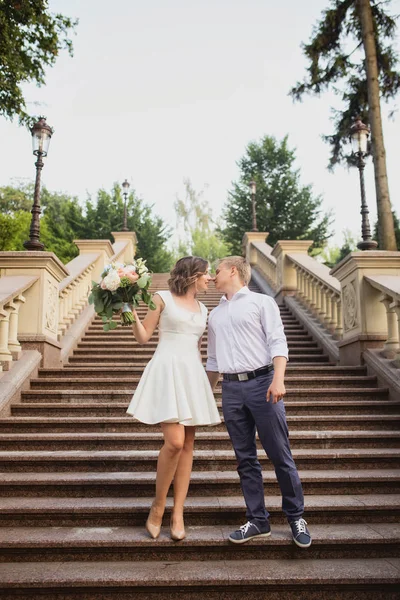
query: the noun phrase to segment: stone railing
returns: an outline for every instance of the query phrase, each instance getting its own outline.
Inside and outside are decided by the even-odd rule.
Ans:
[[[42,356],[42,366],[51,367],[59,366],[60,362],[65,360],[87,324],[93,316],[93,308],[88,306],[88,301],[92,280],[98,281],[105,265],[114,260],[125,262],[133,260],[136,249],[136,235],[132,232],[113,232],[115,242],[113,246],[109,240],[75,240],[81,254],[64,266],[53,253],[43,252],[0,252],[0,303],[1,301],[1,281],[5,291],[8,280],[30,280],[29,285],[24,288],[25,305],[19,300],[20,316],[17,323],[12,315],[14,308],[0,312],[0,332],[11,330],[19,347],[27,350],[38,349]],[[3,305],[7,307],[12,299],[4,291]],[[15,290],[14,298],[22,294],[21,290]],[[6,358],[0,359],[1,363],[11,362]],[[3,352],[2,356],[9,356],[8,352]],[[80,327],[74,326],[80,320]],[[11,324],[7,325],[10,316]]]
[[[5,276],[0,279],[0,371],[9,370],[13,361],[20,359],[22,349],[18,339],[19,319],[20,306],[26,302],[24,294],[37,280],[37,276]]]
[[[297,275],[296,288],[296,294],[299,299],[336,338],[341,338],[343,332],[341,308],[341,293],[340,284],[337,279],[330,275],[330,268],[307,255],[294,253],[292,254],[287,254],[287,259],[292,263]]]
[[[400,274],[398,275],[382,275],[366,276],[366,281],[375,289],[380,293],[379,300],[385,308],[386,316],[387,337],[384,343],[383,351],[386,358],[395,359],[396,364],[400,367]]]
[[[307,254],[312,241],[280,241],[272,248],[265,241],[269,233],[259,232],[247,232],[243,239],[245,254],[251,264],[256,281],[260,274],[268,288],[267,292],[274,296],[278,303],[285,302],[297,315],[305,321],[333,360],[350,365],[363,363],[365,351],[380,349],[382,356],[400,366],[400,252],[367,251],[351,253],[331,270]]]

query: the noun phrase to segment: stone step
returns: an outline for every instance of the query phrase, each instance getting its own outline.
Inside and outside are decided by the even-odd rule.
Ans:
[[[155,478],[153,472],[131,472],[127,471],[113,472],[19,472],[0,473],[0,497],[96,497],[152,497],[155,492]],[[400,469],[362,469],[360,470],[304,470],[299,473],[305,495],[381,494],[394,493],[399,492]],[[196,471],[192,474],[188,496],[204,497],[215,496],[241,496],[239,477],[236,471]],[[265,495],[279,495],[279,490],[274,471],[267,471],[263,473]]]
[[[105,451],[99,450],[86,451],[81,450],[63,451],[0,451],[0,472],[23,472],[36,471],[40,472],[67,471],[147,471],[155,473],[158,455],[158,451],[148,450],[109,450]],[[293,449],[293,456],[298,469],[326,470],[371,469],[395,469],[400,468],[400,448],[347,448],[325,449]],[[194,450],[193,471],[227,471],[234,470],[237,465],[233,450]],[[259,460],[264,470],[272,470],[273,466],[262,451],[259,451]]]
[[[0,451],[26,451],[30,450],[39,451],[80,450],[88,451],[99,450],[103,451],[126,450],[158,450],[162,444],[163,438],[161,433],[120,432],[118,433],[102,432],[86,433],[0,433]],[[400,448],[400,429],[396,430],[370,430],[306,431],[296,430],[291,432],[290,441],[292,449],[343,448]],[[196,439],[196,450],[231,450],[232,446],[228,434],[224,432],[198,432]]]
[[[118,417],[104,416],[93,416],[87,417],[48,417],[44,418],[38,417],[0,417],[0,433],[56,432],[77,432],[81,433],[88,432],[130,432],[138,430],[159,430],[159,426],[140,423],[128,415]],[[389,430],[400,430],[400,415],[396,413],[384,415],[359,415],[356,420],[352,415],[287,415],[287,421],[291,432],[301,430],[316,431],[323,435],[326,430],[366,430],[370,431]],[[210,431],[225,429],[222,422],[219,426],[198,428]]]
[[[153,497],[95,497],[91,498],[71,497],[0,497],[0,527],[100,527],[139,526],[143,528]],[[351,494],[347,495],[305,495],[305,516],[310,524],[331,524],[342,523],[351,524],[390,523],[398,525],[400,518],[400,494]],[[216,528],[224,525],[237,526],[245,521],[245,506],[242,496],[200,497],[189,496],[185,505],[185,522],[187,526],[198,525],[211,525]],[[272,526],[278,523],[285,523],[286,519],[282,511],[280,494],[265,497],[266,505],[271,515]],[[167,498],[167,505],[163,525],[168,526],[173,498]]]
[[[41,416],[45,417],[58,416],[116,416],[123,417],[126,413],[127,405],[130,396],[126,395],[126,402],[92,401],[85,401],[85,397],[80,394],[76,397],[71,395],[65,399],[60,393],[57,403],[45,395],[37,396],[45,392],[24,392],[23,403],[11,405],[11,416]],[[340,406],[331,400],[305,401],[287,400],[285,402],[286,414],[291,415],[310,415],[343,414],[356,416],[363,413],[380,415],[396,413],[400,413],[399,403],[388,400],[366,400],[340,401]],[[218,407],[221,402],[217,402]]]
[[[65,366],[66,368],[78,365],[85,366],[89,364],[92,364],[104,366],[109,365],[114,366],[117,364],[121,364],[125,366],[130,364],[141,365],[144,369],[143,365],[147,363],[153,355],[148,355],[148,359],[143,359],[143,357],[132,357],[125,354],[114,354],[90,356],[90,354],[84,355],[73,355],[69,357],[69,363]],[[328,355],[326,355],[315,357],[308,357],[305,355],[303,356],[290,357],[290,365],[293,367],[297,366],[310,368],[322,366],[323,368],[335,366],[335,364],[330,361]],[[203,364],[205,367],[207,357],[203,356]]]
[[[89,562],[85,561],[44,562],[39,572],[35,562],[21,563],[5,563],[0,566],[0,587],[2,600],[35,600],[49,598],[49,590],[52,600],[72,599],[87,600],[133,599],[148,600],[176,600],[182,598],[193,600],[231,600],[244,599],[294,600],[303,596],[310,600],[324,600],[333,597],[338,600],[395,600],[400,580],[400,559],[391,558],[307,560],[266,559],[260,564],[260,560],[191,561],[189,570],[185,562],[127,561],[106,561]]]
[[[86,371],[73,373],[69,370],[46,375],[46,377],[32,378],[30,381],[31,390],[42,389],[98,389],[114,389],[117,381],[119,389],[124,389],[135,390],[140,379],[140,374],[132,376],[126,372],[122,375],[117,370],[109,372],[106,377],[93,373],[89,373]],[[341,376],[340,378],[329,376],[312,377],[289,375],[285,379],[285,385],[289,394],[291,389],[308,388],[348,388],[352,387],[373,388],[377,381],[377,376]]]
[[[317,364],[311,365],[305,364],[293,366],[290,362],[286,368],[287,375],[293,374],[309,376],[329,375],[342,376],[356,376],[367,375],[366,367],[362,366],[338,366],[331,364],[325,365]],[[117,369],[122,372],[143,371],[143,363],[135,362],[121,364],[116,362],[103,363],[93,362],[89,363],[85,362],[80,365],[69,363],[64,364],[63,369],[79,369],[80,372],[87,371],[101,371],[108,367],[111,369]],[[40,369],[39,372],[49,371],[53,371],[53,369]]]
[[[187,538],[179,544],[171,540],[168,528],[163,528],[158,541],[150,538],[143,527],[117,527],[112,529],[104,527],[52,527],[48,528],[36,527],[0,528],[0,563],[16,562],[97,561],[107,556],[108,561],[190,561],[190,565],[200,554],[203,561],[259,560],[278,559],[301,559],[308,561],[316,559],[359,558],[399,557],[400,526],[386,523],[357,524],[339,523],[332,525],[312,524],[313,545],[305,552],[294,546],[288,525],[278,524],[272,527],[271,537],[261,540],[253,540],[245,544],[234,546],[227,540],[233,528],[226,525],[218,527],[203,525],[187,527]]]

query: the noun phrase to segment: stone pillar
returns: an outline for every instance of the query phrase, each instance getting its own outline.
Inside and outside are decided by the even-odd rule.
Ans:
[[[380,300],[381,292],[372,286],[365,280],[365,276],[382,275],[395,275],[400,274],[400,252],[382,251],[352,252],[329,272],[340,281],[343,319],[343,337],[339,343],[340,363],[344,365],[358,365],[363,363],[363,351],[368,348],[381,348],[388,337],[386,309]]]
[[[67,269],[54,253],[35,251],[24,251],[20,252],[0,252],[0,276],[29,275],[37,276],[35,283],[24,292],[25,303],[21,303],[18,316],[18,339],[23,349],[37,349],[42,355],[42,366],[49,367],[56,367],[60,365],[60,345],[57,339],[59,300],[59,283],[70,274]]]
[[[124,242],[126,246],[125,250],[121,259],[121,262],[131,262],[135,256],[137,247],[137,237],[135,232],[124,231],[122,232],[112,232],[113,238],[114,236],[115,243]]]
[[[243,237],[242,242],[243,253],[247,261],[253,266],[257,264],[257,253],[254,247],[252,246],[253,242],[262,242],[266,243],[266,240],[269,234],[268,232],[246,232]]]
[[[92,280],[98,282],[104,269],[105,265],[109,263],[111,258],[115,254],[111,242],[108,240],[74,240],[74,242],[78,247],[80,254],[89,254],[93,255],[93,260],[95,264],[92,274]]]
[[[299,240],[289,241],[285,240],[283,241],[278,241],[272,251],[272,255],[277,259],[277,288],[275,298],[278,303],[282,303],[282,298],[287,295],[294,295],[297,290],[297,273],[294,265],[286,255],[291,253],[302,254],[307,254],[310,246],[312,245],[313,241],[305,240]]]

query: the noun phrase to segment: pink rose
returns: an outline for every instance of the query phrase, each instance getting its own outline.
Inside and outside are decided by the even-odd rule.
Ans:
[[[129,272],[124,275],[124,276],[128,278],[131,282],[132,283],[136,283],[139,278],[139,276],[137,273],[133,272]]]

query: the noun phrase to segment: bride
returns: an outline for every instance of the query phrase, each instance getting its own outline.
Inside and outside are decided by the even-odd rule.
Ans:
[[[211,388],[201,361],[200,349],[202,336],[206,326],[207,308],[196,299],[197,293],[207,291],[210,278],[208,261],[202,258],[189,256],[178,260],[170,274],[169,291],[157,291],[153,298],[157,310],[150,310],[142,323],[134,310],[135,322],[132,327],[135,338],[141,344],[145,344],[159,325],[159,342],[153,357],[146,367],[126,413],[144,423],[151,424],[160,423],[164,441],[158,457],[156,483],[156,493],[145,527],[152,538],[159,536],[169,488],[173,480],[174,498],[170,527],[172,540],[182,540],[185,536],[183,512],[189,485],[193,459],[193,450],[196,426],[219,424],[220,419]]]

